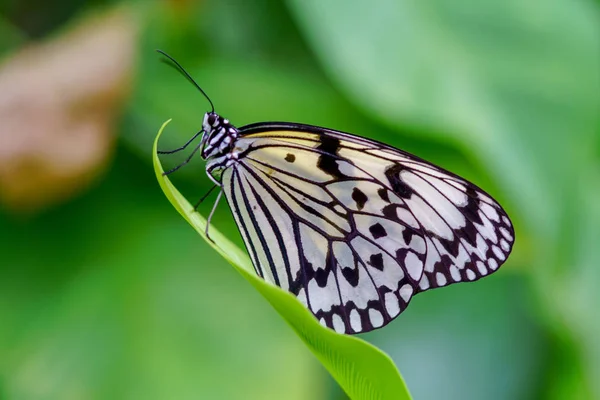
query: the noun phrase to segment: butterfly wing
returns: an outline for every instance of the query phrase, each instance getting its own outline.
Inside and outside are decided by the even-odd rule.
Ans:
[[[416,293],[457,282],[476,280],[495,271],[508,257],[515,239],[512,224],[503,209],[481,189],[459,177],[410,154],[378,142],[337,131],[312,126],[284,123],[261,123],[240,128],[241,137],[235,142],[239,162],[224,171],[222,181],[226,196],[256,270],[261,277],[292,292],[309,308],[321,323],[339,332],[352,333],[366,332],[385,325],[402,312]]]

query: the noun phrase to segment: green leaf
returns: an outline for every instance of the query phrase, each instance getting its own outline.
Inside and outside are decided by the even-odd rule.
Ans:
[[[0,56],[4,56],[7,52],[26,42],[26,37],[9,19],[2,15],[0,15]]]
[[[226,237],[211,226],[210,235],[213,242],[206,237],[206,219],[194,210],[192,206],[179,192],[163,174],[163,170],[157,155],[158,140],[169,120],[163,124],[155,140],[153,150],[153,160],[155,172],[160,185],[168,199],[187,222],[251,284],[256,288],[287,322],[352,399],[411,399],[410,395],[399,372],[390,358],[384,353],[372,345],[355,337],[339,334],[320,325],[311,313],[291,294],[265,281],[257,276],[246,253],[237,247]]]

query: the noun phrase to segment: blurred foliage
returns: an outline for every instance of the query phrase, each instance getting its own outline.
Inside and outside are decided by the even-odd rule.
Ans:
[[[137,40],[138,23],[132,12],[117,9],[113,12],[83,19],[75,28],[54,37],[50,40],[38,42],[13,53],[0,72],[0,86],[3,90],[0,96],[0,143],[2,163],[0,167],[0,201],[14,210],[24,213],[32,213],[62,201],[87,188],[99,172],[98,166],[107,164],[114,146],[114,125],[122,110],[125,99],[129,95],[134,58],[133,54]]]
[[[44,3],[40,1],[0,1],[0,72],[22,51],[67,37],[91,17],[132,12],[141,32],[130,52],[138,63],[127,67],[134,78],[125,104],[120,105],[104,134],[117,136],[109,168],[95,164],[95,184],[27,215],[5,203],[0,213],[0,398],[37,399],[92,398],[174,398],[339,399],[345,397],[304,345],[263,299],[169,207],[153,177],[150,150],[155,131],[166,118],[174,118],[160,147],[175,148],[199,129],[207,103],[183,78],[160,62],[153,50],[158,47],[177,57],[209,94],[220,112],[239,126],[256,121],[288,120],[332,127],[382,140],[444,166],[478,183],[501,201],[516,222],[517,241],[514,253],[500,272],[473,285],[457,285],[416,297],[407,311],[387,328],[362,336],[392,355],[415,398],[478,399],[579,399],[600,398],[600,293],[600,72],[600,3],[588,0],[431,1],[379,0],[374,2],[234,0],[109,1]],[[126,59],[103,52],[89,54],[81,48],[81,62],[62,57],[66,79],[79,64],[93,81],[114,65],[126,65]],[[193,204],[211,185],[197,159],[172,179]],[[0,110],[5,111],[35,99],[34,89],[15,93],[0,86]],[[218,229],[240,245],[241,241],[226,206],[220,207],[215,217]],[[25,132],[33,122],[43,134],[46,121],[41,114],[23,121]],[[0,140],[17,139],[23,130],[0,130]],[[23,160],[33,177],[44,164]],[[0,147],[0,165],[5,166],[12,155]],[[90,70],[84,64],[95,60],[107,70]],[[44,56],[54,64],[62,59],[58,52]],[[165,166],[177,164],[179,156],[162,159]],[[42,203],[46,194],[32,192]],[[56,91],[57,104],[65,93]],[[206,214],[211,201],[200,208]]]

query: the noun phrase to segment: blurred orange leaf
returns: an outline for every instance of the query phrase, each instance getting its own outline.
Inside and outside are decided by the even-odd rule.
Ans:
[[[135,17],[124,7],[107,13],[99,14],[86,18],[48,41],[33,43],[12,54],[0,64],[0,166],[0,201],[13,210],[29,213],[66,200],[87,187],[107,163],[114,145],[115,125],[124,101],[130,91],[138,26]]]

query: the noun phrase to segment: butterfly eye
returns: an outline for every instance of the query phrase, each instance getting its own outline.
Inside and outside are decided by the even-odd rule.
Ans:
[[[204,131],[209,134],[213,131],[214,131],[214,127],[217,125],[218,117],[216,114],[212,113],[206,113],[204,117],[203,123],[202,126]]]
[[[221,118],[215,113],[210,112],[205,115],[207,116],[205,120],[206,124],[213,130],[215,130],[211,128],[214,128],[221,124]]]

